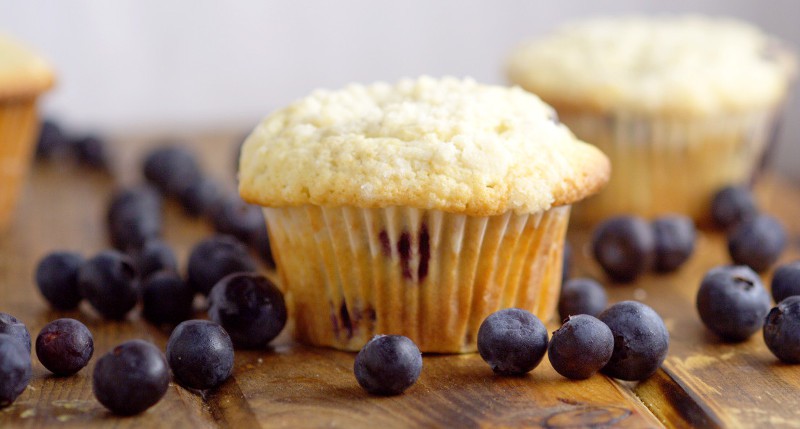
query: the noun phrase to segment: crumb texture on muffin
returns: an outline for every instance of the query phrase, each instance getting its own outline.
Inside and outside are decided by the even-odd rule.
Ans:
[[[779,41],[747,23],[727,18],[664,15],[655,17],[635,16],[592,19],[564,26],[548,36],[524,43],[513,50],[508,63],[508,76],[511,81],[535,93],[558,108],[578,107],[583,110],[615,111],[683,115],[698,115],[740,111],[773,106],[782,101],[795,74],[796,60],[795,54]]]
[[[24,46],[0,33],[0,99],[29,97],[34,96],[52,86],[54,79],[53,73],[47,62]]]
[[[240,162],[240,193],[247,201],[265,206],[290,206],[306,204],[370,208],[403,206],[481,216],[495,215],[511,210],[517,213],[533,213],[572,203],[598,191],[608,180],[610,168],[607,158],[597,149],[576,139],[566,127],[559,123],[553,109],[522,89],[483,85],[469,79],[423,77],[415,80],[403,80],[395,84],[352,85],[340,91],[320,90],[268,116],[246,140]]]

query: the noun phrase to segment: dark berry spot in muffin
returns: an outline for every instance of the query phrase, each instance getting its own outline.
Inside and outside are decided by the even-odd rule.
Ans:
[[[379,233],[379,238],[383,254],[387,257],[391,257],[392,251],[391,243],[387,233],[385,230],[384,230]]]
[[[411,239],[409,234],[407,231],[403,231],[397,244],[397,249],[400,256],[402,272],[404,278],[408,280],[413,280],[410,264],[411,252]]]
[[[347,332],[347,337],[348,339],[352,338],[353,334],[353,325],[345,302],[342,302],[339,310],[339,314],[341,322],[343,327]]]
[[[419,250],[420,258],[418,270],[418,283],[422,283],[427,276],[430,257],[430,238],[427,226],[424,222],[421,226],[419,234]]]

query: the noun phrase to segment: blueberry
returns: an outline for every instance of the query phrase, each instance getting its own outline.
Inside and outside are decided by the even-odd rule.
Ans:
[[[786,245],[787,239],[785,230],[779,221],[773,217],[766,215],[758,215],[758,216],[745,220],[728,236],[728,249],[733,262],[738,265],[746,265],[758,272],[766,271],[770,266],[778,260]]]
[[[172,249],[165,241],[156,238],[147,240],[141,248],[134,252],[134,259],[135,259],[139,275],[143,279],[158,271],[166,270],[177,272],[177,259]]]
[[[170,378],[166,359],[159,349],[150,343],[140,340],[132,340],[119,345],[98,360],[93,371],[93,392],[98,401],[113,413],[120,415],[132,415],[137,414],[156,404],[166,393]]]
[[[743,221],[758,215],[758,209],[752,194],[746,187],[740,186],[728,186],[718,191],[714,196],[711,205],[711,216],[714,224],[723,229],[728,230],[734,228]]]
[[[610,360],[601,370],[604,374],[619,379],[631,381],[642,380],[654,374],[662,364],[667,354],[669,343],[669,334],[662,319],[653,309],[646,305],[635,301],[623,301],[613,305],[600,314],[598,318],[610,328],[614,338],[614,349]]]
[[[74,374],[87,365],[94,352],[93,336],[87,327],[76,319],[62,318],[49,323],[41,330],[36,340],[36,354],[43,366],[55,374],[61,376],[66,376]]]
[[[354,374],[359,384],[368,392],[375,395],[398,395],[413,385],[419,377],[423,366],[421,352],[412,340],[404,336],[396,335],[378,335],[373,338],[360,350],[355,359],[354,368]]]
[[[287,310],[282,292],[271,282],[265,277],[256,273],[235,273],[224,278],[215,285],[209,296],[209,308],[208,313],[211,320],[220,324],[229,334],[237,347],[248,348],[261,348],[278,335],[285,325],[287,318]]]
[[[166,356],[171,369],[178,382],[187,387],[201,390],[213,388],[223,383],[232,373],[234,362],[234,353],[233,346],[230,336],[219,324],[205,320],[188,320],[178,325],[172,333],[169,339],[166,350]]]
[[[138,294],[138,277],[132,261],[129,257],[117,251],[109,250],[99,253],[81,266],[78,273],[78,285],[81,295],[104,317],[110,319],[123,319],[130,310],[136,305]]]
[[[164,324],[176,324],[191,318],[193,311],[192,306],[195,293],[181,278],[175,271],[160,271],[153,274],[142,282],[142,314],[145,319],[157,325]]]
[[[592,240],[592,249],[594,256],[604,270],[614,281],[627,282],[635,280],[639,275],[650,269],[654,260],[655,238],[653,231],[649,224],[639,217],[627,216],[619,216],[610,219],[601,224],[594,232]]]
[[[608,303],[607,295],[602,285],[590,278],[576,278],[567,281],[562,288],[558,306],[559,317],[563,320],[572,315],[587,314],[592,316],[596,316],[605,309]]]
[[[611,358],[614,348],[614,337],[609,327],[598,319],[589,315],[584,314],[568,317],[562,326],[554,332],[548,346],[548,357],[554,369],[563,376],[572,379],[585,379],[590,377],[605,366]]]
[[[541,321],[534,315],[526,310],[515,308],[510,308],[495,312],[487,317],[480,326],[477,338],[477,345],[480,355],[491,367],[495,373],[503,375],[522,375],[532,370],[539,364],[547,350],[548,340],[547,330]]]
[[[210,215],[215,229],[218,233],[232,235],[240,240],[244,242],[249,242],[251,237],[256,231],[265,227],[265,222],[261,207],[248,204],[236,195],[231,195],[221,199],[211,208]]]
[[[662,272],[667,272],[674,271],[686,262],[693,253],[697,234],[694,223],[689,217],[681,215],[667,215],[655,219],[651,224],[653,229],[655,240],[655,270]]]
[[[746,266],[724,266],[710,270],[702,280],[697,296],[696,305],[701,320],[709,329],[727,341],[744,341],[763,326],[764,319],[770,308],[770,299],[758,275]]]
[[[249,241],[251,246],[267,266],[274,269],[276,265],[273,256],[267,227],[265,223],[253,231]]]
[[[249,254],[246,246],[232,236],[224,235],[215,235],[201,241],[192,249],[188,263],[188,283],[197,292],[207,295],[213,286],[224,277],[232,273],[256,271],[257,266]]]
[[[222,191],[220,186],[212,179],[204,177],[192,183],[181,192],[179,199],[181,205],[186,213],[195,217],[209,213],[212,207],[216,205],[222,196]]]
[[[30,380],[32,371],[30,354],[20,342],[16,338],[9,335],[0,333],[0,409],[14,402],[22,393],[26,388]]]
[[[72,147],[79,163],[88,167],[99,170],[106,171],[110,170],[110,159],[108,150],[105,141],[98,136],[94,135],[86,135],[77,138],[72,141]]]
[[[785,264],[777,268],[774,274],[771,285],[772,294],[773,298],[776,303],[782,301],[790,296],[800,295],[800,260],[794,262]]]
[[[146,179],[152,183],[165,194],[177,196],[192,184],[201,179],[202,175],[200,168],[194,154],[184,147],[170,144],[153,150],[146,154],[143,164],[143,172]]]
[[[562,277],[562,282],[566,282],[570,276],[572,264],[572,249],[571,245],[567,242],[564,243],[563,254]]]
[[[77,307],[81,299],[78,289],[77,280],[78,270],[85,260],[80,254],[72,252],[51,252],[39,262],[35,272],[35,280],[39,290],[43,296],[54,309],[61,310],[70,310]]]
[[[36,148],[36,159],[49,159],[59,153],[66,152],[69,145],[69,141],[65,136],[59,125],[54,120],[44,120],[41,125],[39,136]]]
[[[162,229],[161,197],[154,189],[148,186],[140,186],[121,190],[115,193],[109,205],[107,216],[108,228],[111,241],[114,247],[121,250],[139,249],[147,240],[159,237]]]
[[[7,313],[0,312],[0,334],[7,334],[18,340],[21,345],[27,349],[29,354],[31,350],[31,337],[29,331],[23,323],[13,316]]]
[[[764,340],[770,351],[783,362],[793,364],[800,363],[800,296],[791,296],[779,302],[777,306],[771,309],[767,316],[763,329]]]

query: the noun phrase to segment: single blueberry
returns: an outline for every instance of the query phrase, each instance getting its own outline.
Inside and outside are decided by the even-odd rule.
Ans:
[[[503,375],[522,375],[532,370],[539,364],[547,350],[548,336],[545,326],[537,317],[528,311],[516,308],[510,308],[495,312],[487,317],[480,326],[477,338],[477,345],[480,355],[490,366],[495,373]]]
[[[15,317],[7,313],[0,312],[0,334],[7,334],[17,339],[23,347],[27,348],[28,354],[31,350],[31,336],[26,326]]]
[[[592,240],[592,250],[595,258],[604,270],[613,280],[621,282],[629,282],[634,280],[641,274],[650,269],[654,261],[655,237],[652,229],[648,223],[639,217],[627,216],[618,216],[605,221],[595,230]]]
[[[68,151],[69,141],[65,136],[60,126],[54,120],[46,120],[42,122],[36,147],[36,158],[42,160],[51,158],[58,154],[64,153]]]
[[[790,262],[777,268],[774,274],[771,284],[772,295],[775,302],[778,303],[791,296],[800,295],[800,261]]]
[[[110,319],[124,319],[126,315],[137,303],[139,283],[137,273],[131,259],[120,252],[110,250],[99,253],[81,266],[78,273],[78,287],[81,294],[103,317]]]
[[[772,216],[763,215],[758,216],[745,220],[728,236],[728,249],[734,264],[748,266],[757,272],[765,271],[778,260],[786,245],[787,239],[786,233],[780,222]]]
[[[563,320],[572,315],[587,314],[592,316],[596,316],[605,309],[608,303],[607,295],[602,285],[593,279],[587,278],[575,278],[567,281],[562,288],[558,306],[559,317]]]
[[[110,155],[105,141],[97,135],[85,135],[72,140],[72,147],[79,163],[95,170],[110,171]]]
[[[763,329],[763,334],[764,340],[769,349],[777,358],[786,363],[796,364],[800,362],[800,296],[791,296],[779,302],[776,307],[772,308],[768,314]]]
[[[99,402],[113,413],[120,415],[133,415],[141,412],[156,404],[165,394],[168,388],[170,379],[167,362],[162,352],[155,346],[142,340],[132,340],[119,345],[99,359],[95,366],[92,379],[94,395]]]
[[[54,309],[61,310],[70,310],[76,308],[81,301],[81,297],[78,288],[78,270],[85,260],[79,253],[59,251],[50,253],[39,262],[35,272],[35,280],[39,290],[43,296]]]
[[[730,230],[736,227],[743,221],[752,218],[758,214],[758,209],[752,194],[750,190],[743,186],[729,186],[721,189],[713,197],[711,205],[711,214],[712,220],[716,226],[725,230]]]
[[[155,238],[146,241],[141,248],[133,252],[139,275],[143,279],[158,271],[164,270],[177,272],[177,260],[175,254],[170,246],[165,241]]]
[[[187,387],[201,390],[213,388],[221,384],[228,379],[232,372],[234,364],[234,351],[232,341],[229,335],[219,324],[205,320],[188,320],[179,324],[172,333],[168,341],[166,352],[166,358],[174,375],[178,382]]]
[[[140,248],[147,240],[159,237],[162,229],[161,197],[154,189],[148,186],[140,186],[120,190],[113,195],[107,213],[108,231],[113,246],[120,250],[134,250]]]
[[[572,379],[585,379],[590,377],[605,366],[611,358],[614,348],[614,337],[609,327],[597,318],[590,315],[582,314],[568,317],[562,326],[552,334],[548,348],[548,357],[554,369],[563,376]]]
[[[722,266],[710,270],[702,280],[696,299],[696,307],[703,323],[712,331],[727,341],[742,341],[747,339],[762,327],[764,319],[770,308],[770,297],[762,284],[759,276],[749,268],[745,266]]]
[[[195,293],[181,278],[175,271],[159,271],[149,276],[142,284],[142,315],[148,321],[157,325],[164,324],[177,324],[192,317],[193,310],[192,306]]]
[[[26,388],[30,380],[32,371],[30,353],[15,337],[6,334],[0,333],[0,410],[14,402],[22,393]]]
[[[213,286],[224,277],[230,274],[240,272],[249,272],[257,270],[257,265],[248,252],[247,247],[234,237],[226,235],[214,235],[203,240],[194,246],[189,256],[187,272],[187,281],[192,288],[199,293],[207,295]]]
[[[375,395],[398,395],[413,385],[420,376],[423,364],[421,353],[415,343],[407,337],[398,335],[378,335],[373,338],[360,350],[355,359],[354,366],[354,374],[359,384],[368,392]]]
[[[265,228],[265,221],[261,207],[248,204],[236,195],[230,195],[220,199],[210,210],[210,214],[213,225],[215,229],[218,233],[231,235],[246,243],[250,242],[251,236],[255,235],[255,231]]]
[[[55,374],[61,376],[68,376],[76,373],[87,365],[94,352],[93,336],[87,327],[82,323],[74,319],[62,318],[51,322],[42,329],[36,339],[36,354],[43,366]]]
[[[655,240],[655,270],[662,272],[670,272],[675,270],[685,263],[690,257],[694,251],[696,238],[696,229],[694,223],[691,218],[683,215],[667,215],[655,219],[651,224],[653,229]]]
[[[223,194],[221,188],[217,182],[208,177],[204,177],[192,183],[181,192],[178,199],[186,214],[197,217],[201,215],[210,214],[210,210],[219,202]]]
[[[614,349],[610,361],[600,370],[606,375],[623,380],[634,381],[646,379],[656,372],[666,357],[669,345],[669,334],[661,317],[651,307],[636,301],[623,301],[613,305],[600,314],[598,318],[609,327],[614,337]]]
[[[270,281],[265,277],[256,273],[242,272],[232,274],[220,280],[214,287],[209,295],[209,307],[208,312],[209,318],[223,327],[228,333],[237,347],[246,348],[260,348],[265,346],[280,333],[286,323],[287,317],[287,310],[282,292]]]
[[[186,148],[176,144],[169,143],[157,148],[147,153],[143,162],[143,172],[146,179],[152,183],[166,195],[178,196],[192,184],[201,179],[202,175],[199,165],[193,153]]]

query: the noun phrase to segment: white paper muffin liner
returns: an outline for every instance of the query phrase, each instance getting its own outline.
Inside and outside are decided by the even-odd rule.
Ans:
[[[26,175],[30,164],[38,122],[36,113],[35,98],[0,100],[0,234],[8,228]]]
[[[559,111],[560,120],[573,131],[577,137],[595,145],[609,157],[612,167],[611,179],[605,189],[598,194],[575,205],[573,222],[586,226],[617,214],[635,214],[651,217],[667,213],[683,213],[702,223],[708,222],[710,202],[714,193],[725,185],[748,183],[758,169],[781,112],[777,109],[755,111],[741,114],[703,118],[663,118],[619,113],[611,115],[589,112]]]
[[[298,207],[264,208],[281,285],[286,291],[296,337],[302,342],[357,352],[375,334],[399,334],[411,338],[423,352],[468,352],[476,350],[476,334],[484,318],[498,309],[517,307],[529,310],[545,321],[552,316],[560,291],[563,244],[570,211],[569,205],[533,215],[516,215],[510,212],[499,216],[475,217],[430,210],[394,207],[379,209],[364,209],[352,207],[322,207],[307,205]]]

